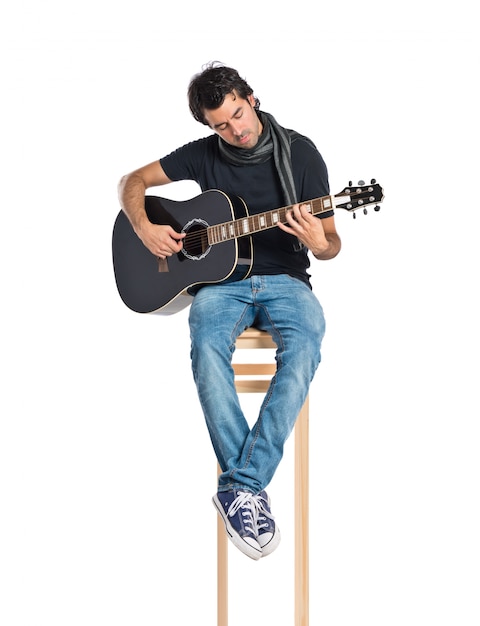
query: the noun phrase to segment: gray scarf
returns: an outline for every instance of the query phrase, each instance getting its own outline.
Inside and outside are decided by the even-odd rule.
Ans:
[[[251,149],[240,149],[230,145],[218,137],[220,153],[230,163],[241,166],[263,163],[271,158],[272,153],[286,202],[289,205],[296,203],[296,192],[292,174],[291,157],[291,135],[294,131],[289,131],[278,124],[272,115],[258,110],[258,115],[263,126],[263,131],[257,144]]]
[[[265,162],[273,156],[276,168],[280,181],[286,204],[291,205],[297,203],[297,196],[292,172],[291,155],[291,142],[300,135],[294,131],[286,129],[278,124],[273,116],[267,112],[258,111],[257,113],[263,126],[263,131],[256,145],[251,149],[240,149],[230,145],[218,136],[220,153],[226,161],[238,166],[257,164]],[[294,246],[295,251],[300,249],[304,246],[298,241],[298,246]]]

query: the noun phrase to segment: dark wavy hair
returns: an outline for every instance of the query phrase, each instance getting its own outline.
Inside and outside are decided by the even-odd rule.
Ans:
[[[202,71],[194,76],[191,80],[188,89],[188,95],[189,107],[194,119],[205,125],[209,125],[204,116],[204,110],[213,110],[219,108],[223,103],[226,96],[235,90],[241,98],[246,99],[249,95],[253,94],[253,90],[244,79],[242,79],[237,71],[214,60],[203,67]],[[260,102],[256,97],[254,107],[257,111],[260,106]]]

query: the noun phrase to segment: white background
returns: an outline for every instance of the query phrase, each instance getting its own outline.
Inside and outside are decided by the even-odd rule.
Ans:
[[[311,480],[310,622],[313,626],[480,625],[478,326],[478,90],[479,44],[473,2],[386,2],[276,3],[103,2],[62,3],[18,1],[1,13],[1,188],[2,372],[0,455],[0,623],[4,626],[117,626],[216,623],[216,515],[209,499],[215,490],[215,463],[190,375],[187,310],[169,318],[131,313],[117,297],[111,262],[111,230],[119,208],[115,189],[120,176],[209,131],[190,118],[186,97],[187,83],[206,61],[217,59],[237,68],[279,123],[311,136],[327,161],[333,193],[352,180],[376,178],[386,191],[382,211],[353,219],[343,210],[336,217],[344,248],[337,259],[312,265],[312,281],[328,317],[323,362],[312,387],[310,420]],[[230,624],[293,624],[293,529],[292,442],[269,489],[284,541],[273,555],[257,563],[230,548]],[[198,193],[195,185],[183,184],[160,190],[170,198],[187,199]]]

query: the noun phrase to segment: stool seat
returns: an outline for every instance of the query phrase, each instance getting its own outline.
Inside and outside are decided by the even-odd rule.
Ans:
[[[295,564],[294,577],[295,609],[294,626],[308,626],[309,622],[309,472],[309,456],[308,423],[309,403],[308,396],[298,416],[294,429],[295,443],[295,479],[294,483],[295,517]],[[271,360],[267,362],[253,362],[243,363],[233,362],[235,377],[235,385],[238,393],[257,393],[266,391],[276,370],[276,363]],[[228,626],[228,542],[223,521],[218,517],[217,524],[217,626]],[[258,350],[273,349],[277,347],[270,334],[255,328],[248,328],[237,338],[236,349]],[[217,463],[217,476],[222,472]]]
[[[276,348],[276,345],[269,333],[252,327],[250,327],[243,332],[237,339],[236,344],[236,348],[250,348],[254,349],[263,348]]]

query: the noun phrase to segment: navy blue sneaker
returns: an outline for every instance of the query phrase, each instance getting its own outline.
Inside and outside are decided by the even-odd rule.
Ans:
[[[236,547],[252,559],[257,560],[263,556],[262,549],[257,540],[258,533],[257,528],[257,511],[256,500],[257,496],[250,492],[235,489],[230,491],[218,492],[213,498],[213,502],[224,521],[228,537]]]
[[[270,509],[270,499],[265,490],[254,496],[256,508],[257,541],[262,550],[262,556],[267,556],[273,552],[278,547],[281,538],[280,533]]]

